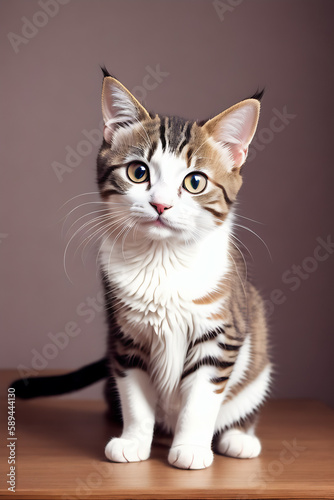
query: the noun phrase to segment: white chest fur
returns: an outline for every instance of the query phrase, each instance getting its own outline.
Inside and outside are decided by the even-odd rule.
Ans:
[[[224,275],[228,272],[229,264],[227,256],[228,248],[228,229],[224,226],[209,234],[207,238],[195,245],[174,247],[170,242],[162,241],[150,242],[146,240],[136,241],[128,235],[126,248],[122,248],[121,244],[113,246],[113,242],[105,241],[100,251],[102,267],[107,274],[112,284],[117,290],[117,299],[127,306],[127,318],[132,327],[136,324],[136,332],[164,336],[185,334],[193,338],[205,330],[205,318],[213,312],[211,307],[194,305],[193,300],[204,296],[215,290],[216,285]]]
[[[151,373],[159,392],[170,395],[178,385],[183,371],[189,342],[215,326],[209,317],[221,307],[221,303],[204,305],[195,304],[193,300],[204,296],[215,290],[216,285],[229,270],[228,251],[228,233],[225,225],[224,230],[220,227],[197,245],[174,248],[170,242],[162,242],[134,241],[129,234],[125,248],[112,242],[104,242],[100,252],[102,266],[117,294],[116,301],[124,311],[122,315],[122,327],[125,333],[136,339],[144,339],[150,347]]]

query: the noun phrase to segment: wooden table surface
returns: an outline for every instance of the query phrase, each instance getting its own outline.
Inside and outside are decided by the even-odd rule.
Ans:
[[[212,466],[206,470],[186,471],[173,468],[167,464],[167,456],[170,438],[157,437],[154,442],[151,459],[142,463],[119,464],[107,462],[104,457],[104,447],[110,436],[119,434],[120,429],[106,419],[104,401],[45,398],[29,401],[16,400],[16,493],[7,492],[6,475],[9,471],[6,424],[7,393],[6,388],[9,380],[16,377],[15,372],[2,372],[1,465],[1,479],[0,498],[31,499],[196,499],[323,499],[334,498],[334,411],[321,402],[310,400],[270,400],[264,407],[258,427],[258,434],[262,442],[263,450],[259,458],[247,460],[235,459],[217,455]]]

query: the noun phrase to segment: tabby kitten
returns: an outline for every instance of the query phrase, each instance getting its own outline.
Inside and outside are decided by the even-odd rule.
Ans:
[[[261,450],[260,440],[254,434],[255,416],[267,393],[270,379],[270,366],[267,355],[267,330],[262,301],[257,291],[245,278],[244,263],[232,243],[234,202],[242,183],[241,170],[257,126],[260,104],[256,98],[246,99],[211,119],[201,123],[149,113],[120,82],[105,72],[102,95],[102,107],[104,122],[104,140],[98,156],[98,184],[103,204],[105,235],[99,253],[105,293],[109,327],[109,362],[119,396],[123,420],[123,431],[120,437],[113,437],[106,446],[105,452],[108,459],[115,462],[132,462],[149,459],[155,424],[174,434],[168,457],[169,464],[182,469],[199,469],[209,467],[213,460],[212,444],[214,436],[216,452],[233,457],[250,458],[258,456]]]

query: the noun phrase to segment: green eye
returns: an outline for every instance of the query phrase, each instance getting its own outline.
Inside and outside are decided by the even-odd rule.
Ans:
[[[198,194],[204,191],[207,185],[207,177],[203,174],[196,172],[190,174],[186,176],[183,182],[183,186],[186,190],[192,194]]]
[[[143,164],[137,163],[132,163],[128,166],[127,170],[127,174],[130,180],[135,183],[142,183],[148,181],[149,177],[149,171],[147,166]]]

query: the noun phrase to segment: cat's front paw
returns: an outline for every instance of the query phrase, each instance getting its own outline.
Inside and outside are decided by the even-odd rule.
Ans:
[[[236,430],[231,430],[224,433],[217,444],[217,451],[222,454],[228,456],[236,458],[255,458],[260,454],[261,450],[261,444],[259,440],[256,436],[250,435],[235,429]]]
[[[150,454],[150,445],[141,442],[137,439],[112,438],[107,445],[105,449],[105,454],[107,458],[111,461],[116,462],[136,462],[145,460],[149,458]]]
[[[175,467],[183,469],[203,469],[208,467],[212,464],[213,460],[213,453],[211,449],[206,447],[191,445],[178,445],[174,446],[170,449],[168,459],[169,463]]]

